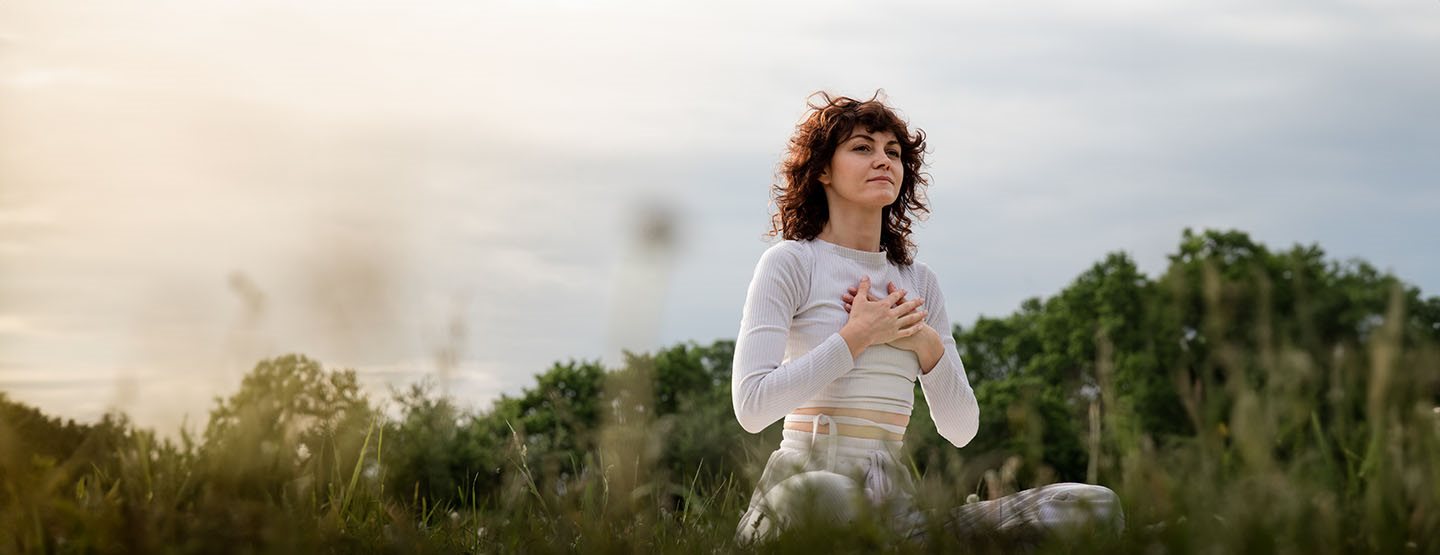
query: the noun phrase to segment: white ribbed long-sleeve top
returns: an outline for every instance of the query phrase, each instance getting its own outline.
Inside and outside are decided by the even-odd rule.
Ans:
[[[934,273],[921,261],[904,267],[890,263],[884,253],[852,249],[817,239],[801,241],[785,240],[770,247],[761,256],[748,289],[735,349],[732,372],[732,399],[735,415],[744,429],[755,434],[799,407],[840,407],[878,410],[911,415],[914,402],[913,384],[918,378],[938,432],[958,448],[972,440],[978,428],[978,405],[953,339],[944,297]],[[882,344],[867,347],[857,359],[839,332],[848,319],[841,297],[865,275],[870,276],[872,298],[886,297],[886,284],[891,281],[907,291],[907,298],[923,297],[928,325],[940,332],[944,354],[930,372],[922,374],[916,353]]]

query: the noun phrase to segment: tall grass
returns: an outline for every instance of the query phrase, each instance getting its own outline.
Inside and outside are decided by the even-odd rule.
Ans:
[[[386,422],[376,411],[315,418],[323,433],[296,431],[275,416],[256,416],[263,404],[234,404],[226,415],[236,417],[200,441],[183,431],[176,441],[159,438],[120,419],[90,429],[81,445],[62,458],[43,454],[23,432],[36,423],[15,417],[0,422],[0,553],[299,553],[299,552],[728,552],[738,549],[730,541],[776,432],[742,438],[724,447],[750,463],[732,469],[704,460],[680,473],[666,470],[661,451],[700,409],[664,417],[654,407],[656,393],[650,388],[652,367],[609,376],[604,405],[611,411],[582,459],[536,467],[537,435],[507,421],[503,443],[490,449],[500,462],[499,487],[482,486],[483,471],[443,497],[422,491],[419,483],[399,489],[386,462],[398,447],[395,422]],[[907,543],[889,532],[877,511],[863,514],[859,522],[841,527],[818,523],[789,530],[762,552],[1010,552],[1014,551],[1140,553],[1440,553],[1440,349],[1426,336],[1406,332],[1407,313],[1398,286],[1386,312],[1363,341],[1306,346],[1303,331],[1284,331],[1263,308],[1243,340],[1216,339],[1197,373],[1178,368],[1171,374],[1195,434],[1155,438],[1141,431],[1132,408],[1113,382],[1115,352],[1103,330],[1095,335],[1099,396],[1093,414],[1099,420],[1079,427],[1092,453],[1091,473],[1123,498],[1128,527],[1120,535],[1005,536],[978,531],[952,531],[937,517],[924,544]],[[1052,480],[1053,474],[1020,472],[1040,450],[982,454],[963,450],[923,465],[908,461],[920,478],[918,504],[939,518],[968,497],[993,498]],[[1224,280],[1205,274],[1208,338],[1236,337]],[[1018,405],[1011,417],[1028,414]]]

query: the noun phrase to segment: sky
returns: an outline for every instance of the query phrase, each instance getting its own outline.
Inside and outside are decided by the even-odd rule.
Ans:
[[[1317,243],[1336,259],[1363,258],[1436,296],[1440,283],[1440,3],[1394,0],[915,2],[588,2],[549,0],[405,3],[186,0],[116,3],[67,0],[0,3],[0,392],[53,414],[87,421],[114,409],[163,432],[202,426],[215,397],[233,394],[245,372],[266,357],[300,352],[335,368],[354,368],[375,399],[422,379],[478,410],[533,383],[533,376],[557,362],[595,360],[618,365],[621,352],[734,338],[753,265],[768,245],[771,185],[790,133],[816,90],[867,98],[877,91],[929,139],[930,217],[916,225],[917,257],[937,271],[953,322],[1009,314],[1026,298],[1053,294],[1108,252],[1127,251],[1151,276],[1163,269],[1184,228],[1240,229],[1273,248]]]

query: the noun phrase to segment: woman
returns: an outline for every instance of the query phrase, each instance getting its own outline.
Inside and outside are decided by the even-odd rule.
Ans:
[[[955,346],[938,279],[926,264],[914,260],[910,239],[911,214],[929,212],[919,188],[929,183],[923,174],[924,132],[909,133],[907,125],[879,100],[861,101],[822,93],[791,139],[780,182],[774,188],[778,209],[771,233],[785,239],[762,254],[748,290],[735,350],[732,382],[733,408],[741,426],[753,434],[784,418],[783,441],[767,462],[748,509],[737,527],[737,540],[743,543],[769,536],[796,517],[802,495],[819,495],[834,518],[845,521],[857,510],[847,501],[861,497],[892,512],[889,519],[899,533],[918,538],[925,520],[912,504],[914,481],[897,458],[914,400],[913,385],[918,378],[939,434],[958,448],[967,444],[978,430],[978,405]],[[947,522],[951,527],[1041,528],[1099,523],[1124,526],[1117,498],[1109,489],[1081,484],[1057,484],[958,508]]]

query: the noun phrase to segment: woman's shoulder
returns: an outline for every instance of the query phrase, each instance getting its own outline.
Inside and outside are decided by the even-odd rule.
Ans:
[[[780,284],[786,289],[794,292],[800,299],[808,295],[813,260],[809,245],[804,241],[783,240],[765,249],[755,269],[755,279]]]
[[[759,261],[762,266],[780,266],[788,268],[798,268],[809,263],[813,255],[810,242],[786,239],[769,246],[762,254]]]
[[[938,283],[938,277],[928,264],[918,259],[914,259],[906,268],[910,274],[912,281],[922,287],[926,287],[928,293],[928,288]]]

